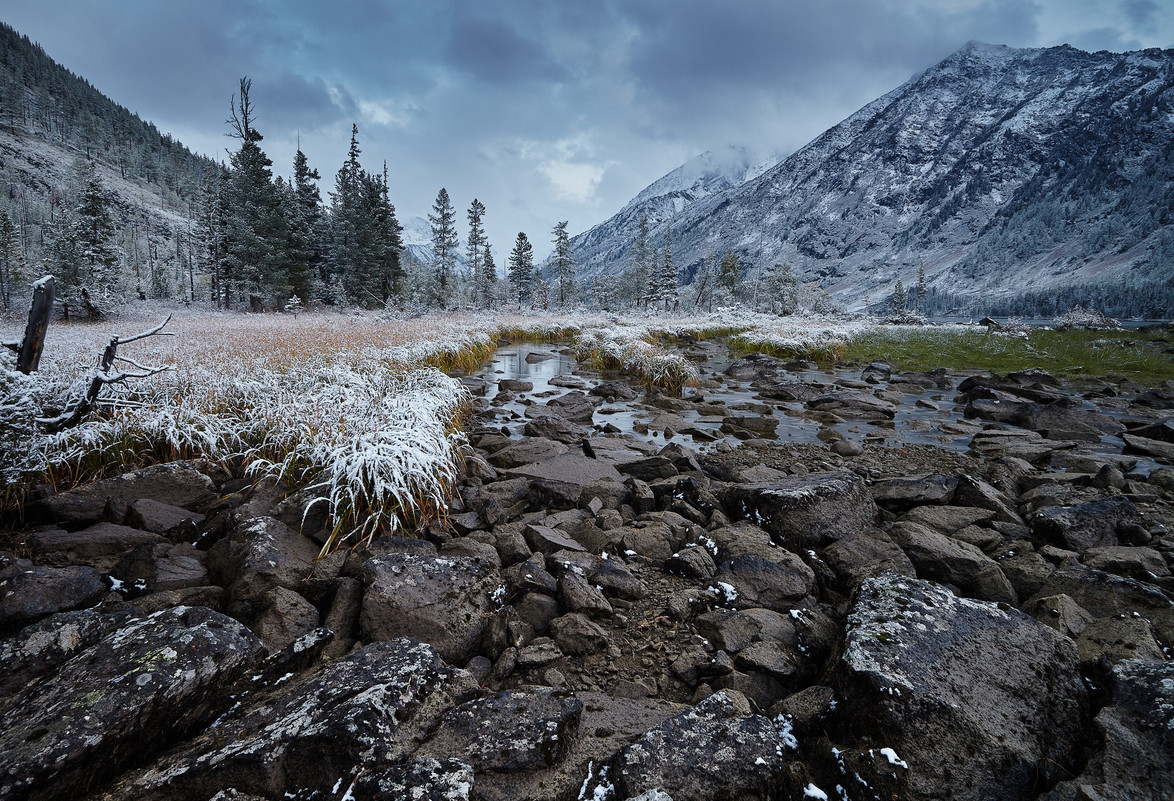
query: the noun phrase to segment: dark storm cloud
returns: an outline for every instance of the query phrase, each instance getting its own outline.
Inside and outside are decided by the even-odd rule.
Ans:
[[[111,97],[201,151],[223,157],[229,101],[243,75],[252,78],[259,128],[278,171],[287,171],[299,139],[313,166],[330,177],[345,157],[352,122],[358,123],[364,163],[371,170],[388,161],[397,208],[405,216],[425,213],[441,185],[461,208],[476,196],[487,205],[491,236],[502,253],[519,229],[544,245],[553,222],[567,218],[578,231],[610,215],[647,184],[704,149],[737,143],[790,151],[972,39],[1018,46],[1045,46],[1065,41],[1092,49],[1170,45],[1174,35],[1168,4],[1147,0],[769,0],[579,0],[559,3],[546,0],[343,0],[202,0],[190,3],[143,0],[5,0],[0,16]]]
[[[511,84],[538,79],[559,81],[565,79],[565,72],[536,42],[520,35],[513,26],[501,20],[476,17],[454,19],[447,54],[449,62],[474,78],[493,84]]]

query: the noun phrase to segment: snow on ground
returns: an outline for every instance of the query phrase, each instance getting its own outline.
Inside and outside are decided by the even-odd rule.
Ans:
[[[244,459],[253,475],[279,477],[293,486],[314,488],[329,507],[338,537],[409,526],[443,512],[457,473],[465,440],[459,424],[471,398],[462,385],[436,368],[479,363],[489,356],[499,337],[574,340],[581,358],[593,358],[651,384],[675,389],[697,378],[696,367],[656,341],[662,337],[735,332],[746,344],[791,347],[802,353],[825,351],[873,326],[869,321],[722,313],[695,317],[633,318],[596,314],[490,316],[465,313],[397,321],[372,314],[304,313],[297,316],[177,310],[165,330],[171,333],[126,344],[119,353],[140,365],[169,367],[157,376],[104,387],[102,412],[63,432],[51,433],[33,423],[37,414],[60,408],[87,386],[98,358],[112,336],[127,336],[156,325],[165,313],[149,305],[132,308],[115,320],[92,324],[51,323],[39,372],[28,377],[0,367],[0,445],[15,456],[0,467],[6,481],[48,469],[75,479],[111,467],[172,458]],[[0,340],[19,340],[22,320],[0,319]]]

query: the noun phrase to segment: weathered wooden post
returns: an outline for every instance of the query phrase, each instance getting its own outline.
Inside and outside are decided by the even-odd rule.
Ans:
[[[54,278],[47,274],[33,284],[34,291],[28,314],[28,318],[23,339],[18,343],[7,342],[3,344],[17,353],[17,370],[26,375],[37,370],[43,349],[45,336],[54,298]]]

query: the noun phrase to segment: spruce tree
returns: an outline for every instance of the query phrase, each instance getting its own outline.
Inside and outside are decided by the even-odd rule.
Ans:
[[[629,284],[633,289],[633,303],[638,307],[645,304],[650,276],[650,270],[649,223],[647,215],[641,217],[636,237],[630,253],[630,279]]]
[[[659,295],[663,302],[666,311],[676,308],[678,303],[679,279],[672,259],[671,240],[671,227],[666,231],[664,254],[660,264],[658,281]]]
[[[558,304],[565,309],[572,301],[575,294],[575,265],[574,258],[571,253],[569,237],[567,230],[568,220],[557,223],[553,231],[555,237],[553,241],[555,246],[552,262],[556,279],[558,283]]]
[[[492,308],[496,305],[497,273],[489,243],[487,239],[485,243],[482,276],[482,282],[479,289],[485,308]]]
[[[724,289],[730,293],[731,297],[736,294],[737,286],[739,275],[739,263],[737,257],[732,250],[727,250],[721,261],[719,271],[718,282]]]
[[[897,317],[901,317],[905,315],[907,310],[907,294],[902,282],[899,278],[895,284],[892,298],[893,314]]]
[[[520,303],[525,304],[530,302],[532,294],[533,252],[532,246],[524,232],[518,232],[514,247],[510,254],[508,264],[508,279],[515,295]]]
[[[1,209],[0,214],[0,297],[5,311],[10,310],[13,306],[15,296],[24,291],[27,278],[24,267],[23,256],[20,249],[17,227],[6,209]]]
[[[326,229],[320,192],[316,183],[320,178],[319,172],[309,167],[305,153],[299,149],[295,153],[293,178],[290,184],[295,202],[291,222],[291,283],[293,293],[304,302],[310,300],[315,293],[313,287],[320,287],[328,278],[324,271],[327,260],[328,244],[325,239]]]
[[[928,292],[928,286],[925,269],[924,262],[919,259],[919,266],[917,288],[916,308],[918,312],[924,314],[926,309],[925,302]]]
[[[488,298],[486,294],[488,287],[485,274],[485,253],[487,246],[482,220],[485,212],[485,206],[475,197],[466,213],[469,232],[466,242],[466,266],[473,278],[473,298],[475,307],[483,308],[488,305]]]
[[[455,226],[455,213],[446,189],[442,187],[439,191],[428,218],[431,226],[433,255],[433,264],[437,279],[435,303],[442,309],[446,307],[452,295],[459,244]]]
[[[359,160],[360,150],[357,138],[357,125],[352,123],[352,132],[347,158],[336,173],[335,190],[332,196],[331,222],[333,267],[326,283],[333,287],[332,298],[336,305],[351,303],[361,304],[369,300],[361,243],[364,224],[363,171]]]

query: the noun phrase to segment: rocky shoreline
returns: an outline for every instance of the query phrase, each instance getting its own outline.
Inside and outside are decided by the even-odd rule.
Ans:
[[[35,500],[26,509],[29,525],[0,539],[0,707],[0,799],[674,799],[1154,799],[1174,796],[1174,467],[1174,391],[1109,380],[1068,387],[1040,370],[999,377],[897,372],[880,363],[859,367],[853,376],[814,381],[812,366],[752,354],[672,399],[588,370],[550,382],[557,394],[520,379],[463,379],[477,398],[459,496],[447,519],[412,539],[389,537],[318,559],[324,519],[302,513],[309,496],[247,481],[214,464],[163,464]],[[904,413],[949,405],[963,413],[931,423],[932,434],[967,440],[963,450],[906,441]],[[787,417],[818,427],[813,441],[783,442],[776,434]],[[732,406],[719,397],[732,386],[753,397]],[[619,408],[638,411],[628,432]]]

